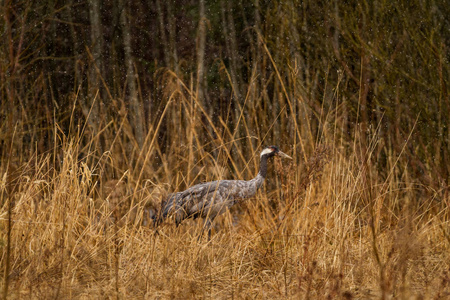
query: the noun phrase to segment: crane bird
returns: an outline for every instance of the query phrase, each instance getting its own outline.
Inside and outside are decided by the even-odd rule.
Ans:
[[[270,158],[276,156],[283,158],[293,159],[281,151],[275,146],[270,146],[263,149],[260,155],[260,168],[256,177],[248,181],[242,180],[224,180],[201,183],[193,186],[183,191],[171,194],[162,203],[159,213],[155,216],[154,221],[155,227],[157,226],[167,218],[173,215],[177,227],[184,219],[191,218],[196,218],[200,217],[205,219],[203,230],[208,229],[208,238],[211,234],[211,224],[215,217],[223,213],[229,208],[241,200],[254,196],[263,183],[267,173],[267,163]]]

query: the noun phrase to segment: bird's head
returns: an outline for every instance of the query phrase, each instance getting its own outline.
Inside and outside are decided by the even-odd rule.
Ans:
[[[269,158],[273,156],[278,156],[282,158],[285,158],[292,159],[292,158],[278,149],[278,147],[274,146],[269,146],[265,148],[261,151],[260,158],[263,158],[263,156]]]

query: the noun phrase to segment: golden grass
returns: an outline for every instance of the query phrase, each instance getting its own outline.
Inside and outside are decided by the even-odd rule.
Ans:
[[[66,135],[55,125],[53,151],[20,158],[10,155],[1,166],[1,238],[3,275],[1,288],[10,298],[55,299],[96,299],[100,298],[141,299],[165,298],[260,299],[283,298],[314,299],[386,299],[392,297],[402,299],[436,299],[450,295],[450,243],[448,226],[449,200],[429,187],[417,185],[408,173],[407,162],[399,153],[386,156],[388,170],[378,170],[375,164],[385,141],[378,139],[376,129],[370,134],[371,140],[365,143],[355,131],[352,143],[346,142],[340,129],[340,108],[323,115],[319,145],[308,121],[296,120],[289,97],[276,118],[258,128],[253,122],[262,116],[258,113],[257,99],[247,99],[241,110],[240,129],[229,128],[226,120],[213,121],[196,101],[191,89],[178,81],[162,106],[159,118],[151,121],[143,150],[134,149],[132,133],[126,118],[103,123],[104,130],[99,134],[91,134],[88,127],[78,126],[78,132]],[[166,194],[198,182],[222,178],[249,179],[257,173],[260,144],[279,144],[282,150],[295,158],[291,165],[276,160],[269,169],[269,180],[258,195],[216,219],[211,240],[198,240],[202,223],[190,219],[177,228],[169,222],[162,225],[156,234],[149,221],[149,214]],[[172,146],[162,150],[158,142],[163,127]],[[277,136],[274,131],[285,132],[288,137]],[[105,143],[100,146],[99,136],[104,136]]]

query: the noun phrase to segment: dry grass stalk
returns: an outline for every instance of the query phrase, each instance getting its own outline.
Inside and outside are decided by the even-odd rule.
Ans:
[[[361,298],[365,299],[422,297],[429,299],[449,296],[450,245],[448,235],[448,194],[418,185],[407,172],[407,162],[393,154],[384,158],[378,147],[384,143],[373,130],[369,144],[355,131],[353,143],[348,143],[340,130],[345,110],[341,105],[321,119],[321,141],[330,147],[318,146],[309,122],[292,122],[293,114],[287,108],[296,106],[292,99],[278,110],[274,119],[269,119],[261,107],[256,93],[248,93],[237,129],[224,120],[214,120],[195,97],[194,86],[178,79],[162,102],[159,117],[149,123],[149,131],[142,148],[136,147],[128,122],[122,114],[109,122],[100,121],[101,133],[93,135],[91,128],[72,130],[68,137],[56,125],[53,133],[54,147],[51,153],[2,157],[1,173],[1,264],[7,275],[2,275],[3,288],[10,298],[55,298],[76,299],[99,298],[301,298],[306,299]],[[188,221],[178,227],[162,225],[157,236],[148,224],[149,214],[166,192],[184,188],[197,182],[226,178],[246,179],[256,175],[259,146],[270,141],[278,144],[296,159],[291,166],[276,165],[265,187],[256,197],[215,220],[220,228],[209,241],[197,242],[201,222]],[[378,170],[377,159],[385,159],[390,169]],[[19,170],[10,175],[8,164]],[[272,133],[281,128],[286,136]],[[313,114],[304,106],[301,114]],[[19,153],[18,146],[12,146],[13,154]],[[107,149],[99,154],[95,149]]]

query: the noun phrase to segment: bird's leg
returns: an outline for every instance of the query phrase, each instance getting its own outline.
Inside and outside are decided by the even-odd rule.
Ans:
[[[208,217],[206,217],[201,231],[200,235],[198,239],[200,241],[203,235],[203,232],[206,230],[208,230],[208,241],[210,241],[211,236],[211,232],[212,220]]]
[[[205,222],[204,228],[208,230],[208,241],[210,241],[211,237],[211,230],[212,222],[210,218],[207,218]]]

